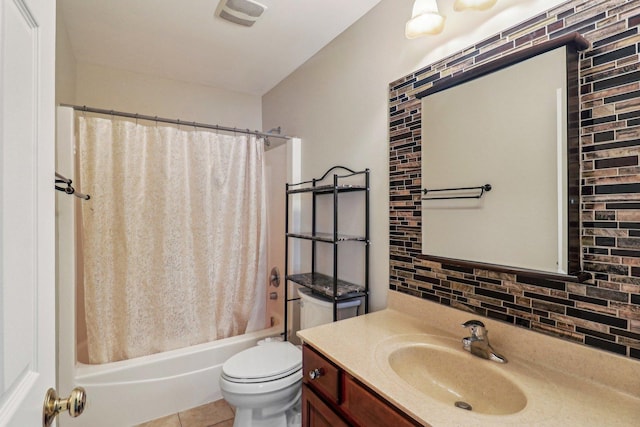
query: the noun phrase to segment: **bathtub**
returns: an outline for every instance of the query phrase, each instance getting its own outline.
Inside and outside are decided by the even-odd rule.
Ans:
[[[78,386],[84,387],[87,393],[87,404],[84,412],[80,417],[73,419],[66,417],[64,426],[120,427],[131,426],[217,400],[222,398],[219,383],[222,365],[229,357],[245,349],[256,345],[257,341],[266,337],[278,336],[282,331],[282,326],[274,326],[267,329],[203,344],[142,357],[99,365],[76,364],[74,383]]]

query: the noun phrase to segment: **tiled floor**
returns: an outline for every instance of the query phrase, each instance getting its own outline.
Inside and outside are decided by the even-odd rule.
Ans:
[[[225,400],[219,400],[214,402],[169,416],[164,417],[142,424],[136,427],[232,427],[234,416],[233,410]]]

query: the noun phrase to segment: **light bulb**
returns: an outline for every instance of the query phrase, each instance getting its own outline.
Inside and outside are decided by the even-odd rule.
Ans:
[[[412,17],[407,23],[405,29],[405,36],[410,39],[416,38],[425,35],[432,35],[440,33],[443,30],[444,26],[445,17],[439,14],[436,0],[415,0],[412,12]]]

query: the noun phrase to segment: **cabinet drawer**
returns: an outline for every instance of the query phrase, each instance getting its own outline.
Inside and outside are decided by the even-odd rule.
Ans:
[[[312,388],[336,404],[340,404],[340,397],[339,372],[338,368],[322,356],[306,345],[303,348],[303,382],[307,384]]]
[[[306,427],[348,427],[348,424],[326,404],[305,384],[302,387],[302,425]]]
[[[420,426],[420,424],[407,418],[401,414],[394,408],[365,388],[348,375],[344,375],[345,384],[344,401],[341,407],[358,425],[370,427],[378,426],[383,427],[389,426],[398,427],[407,427]]]

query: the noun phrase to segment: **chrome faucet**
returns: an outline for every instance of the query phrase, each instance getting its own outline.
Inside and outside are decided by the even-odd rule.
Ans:
[[[462,339],[463,347],[472,354],[479,357],[501,363],[507,363],[507,359],[495,351],[489,342],[488,336],[488,332],[485,328],[485,326],[480,320],[470,320],[461,325],[464,327],[470,329],[471,336]]]

